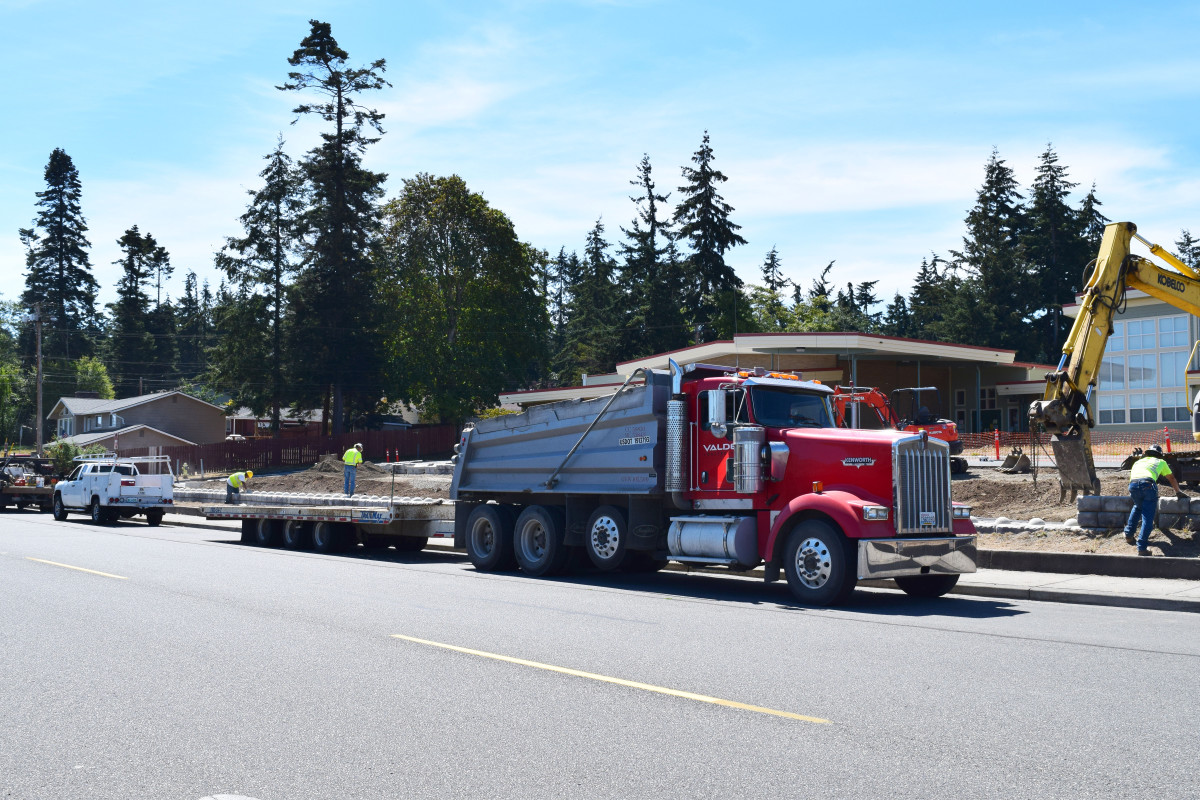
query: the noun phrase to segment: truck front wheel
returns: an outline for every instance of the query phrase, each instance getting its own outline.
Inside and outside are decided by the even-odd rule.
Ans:
[[[959,574],[938,574],[932,575],[900,576],[894,579],[898,587],[910,596],[920,598],[934,598],[943,596],[952,590],[958,582]]]
[[[597,508],[591,515],[587,523],[585,546],[589,557],[597,568],[604,571],[613,570],[621,566],[626,554],[628,534],[628,528],[624,513],[616,506],[607,505]]]
[[[536,506],[525,508],[517,519],[513,537],[514,550],[518,564],[525,573],[536,577],[559,574],[565,567],[569,553],[565,540],[565,518],[560,508]]]
[[[55,494],[53,499],[52,510],[53,518],[57,521],[63,521],[67,519],[68,514],[66,509],[59,494]]]
[[[850,564],[849,547],[843,536],[827,523],[819,520],[806,520],[798,525],[791,533],[785,546],[784,567],[789,587],[796,598],[805,604],[821,606],[839,605],[848,598],[855,586],[855,573]]]
[[[513,545],[513,526],[511,512],[505,507],[489,504],[482,504],[472,510],[467,520],[466,541],[466,548],[469,559],[477,571],[496,571],[512,569],[516,563]]]

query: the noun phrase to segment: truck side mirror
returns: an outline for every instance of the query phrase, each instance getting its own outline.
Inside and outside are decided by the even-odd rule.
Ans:
[[[728,429],[726,415],[726,391],[719,389],[707,391],[708,407],[708,425],[713,435],[719,438],[727,437]]]

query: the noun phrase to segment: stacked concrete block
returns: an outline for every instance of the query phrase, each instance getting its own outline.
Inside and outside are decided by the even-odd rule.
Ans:
[[[1098,496],[1088,495],[1077,498],[1078,524],[1083,528],[1109,530],[1122,529],[1126,523],[1132,506],[1132,499],[1127,496]],[[1159,497],[1155,527],[1165,530],[1175,528],[1187,527],[1200,517],[1200,498],[1176,497]]]

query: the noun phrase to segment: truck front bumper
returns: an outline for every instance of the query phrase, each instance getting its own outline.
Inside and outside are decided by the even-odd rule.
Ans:
[[[943,538],[898,538],[858,540],[858,580],[878,579],[929,574],[955,574],[974,573],[977,568],[976,536],[963,536]]]

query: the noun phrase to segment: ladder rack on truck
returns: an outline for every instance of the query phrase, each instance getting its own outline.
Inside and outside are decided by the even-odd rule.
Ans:
[[[311,548],[321,552],[340,552],[361,542],[368,547],[382,549],[392,545],[401,552],[415,552],[424,548],[429,538],[453,538],[454,514],[452,505],[438,500],[421,502],[397,502],[379,507],[258,505],[251,503],[232,505],[204,505],[201,511],[208,520],[242,520],[242,542],[266,546],[281,546],[291,549]]]

